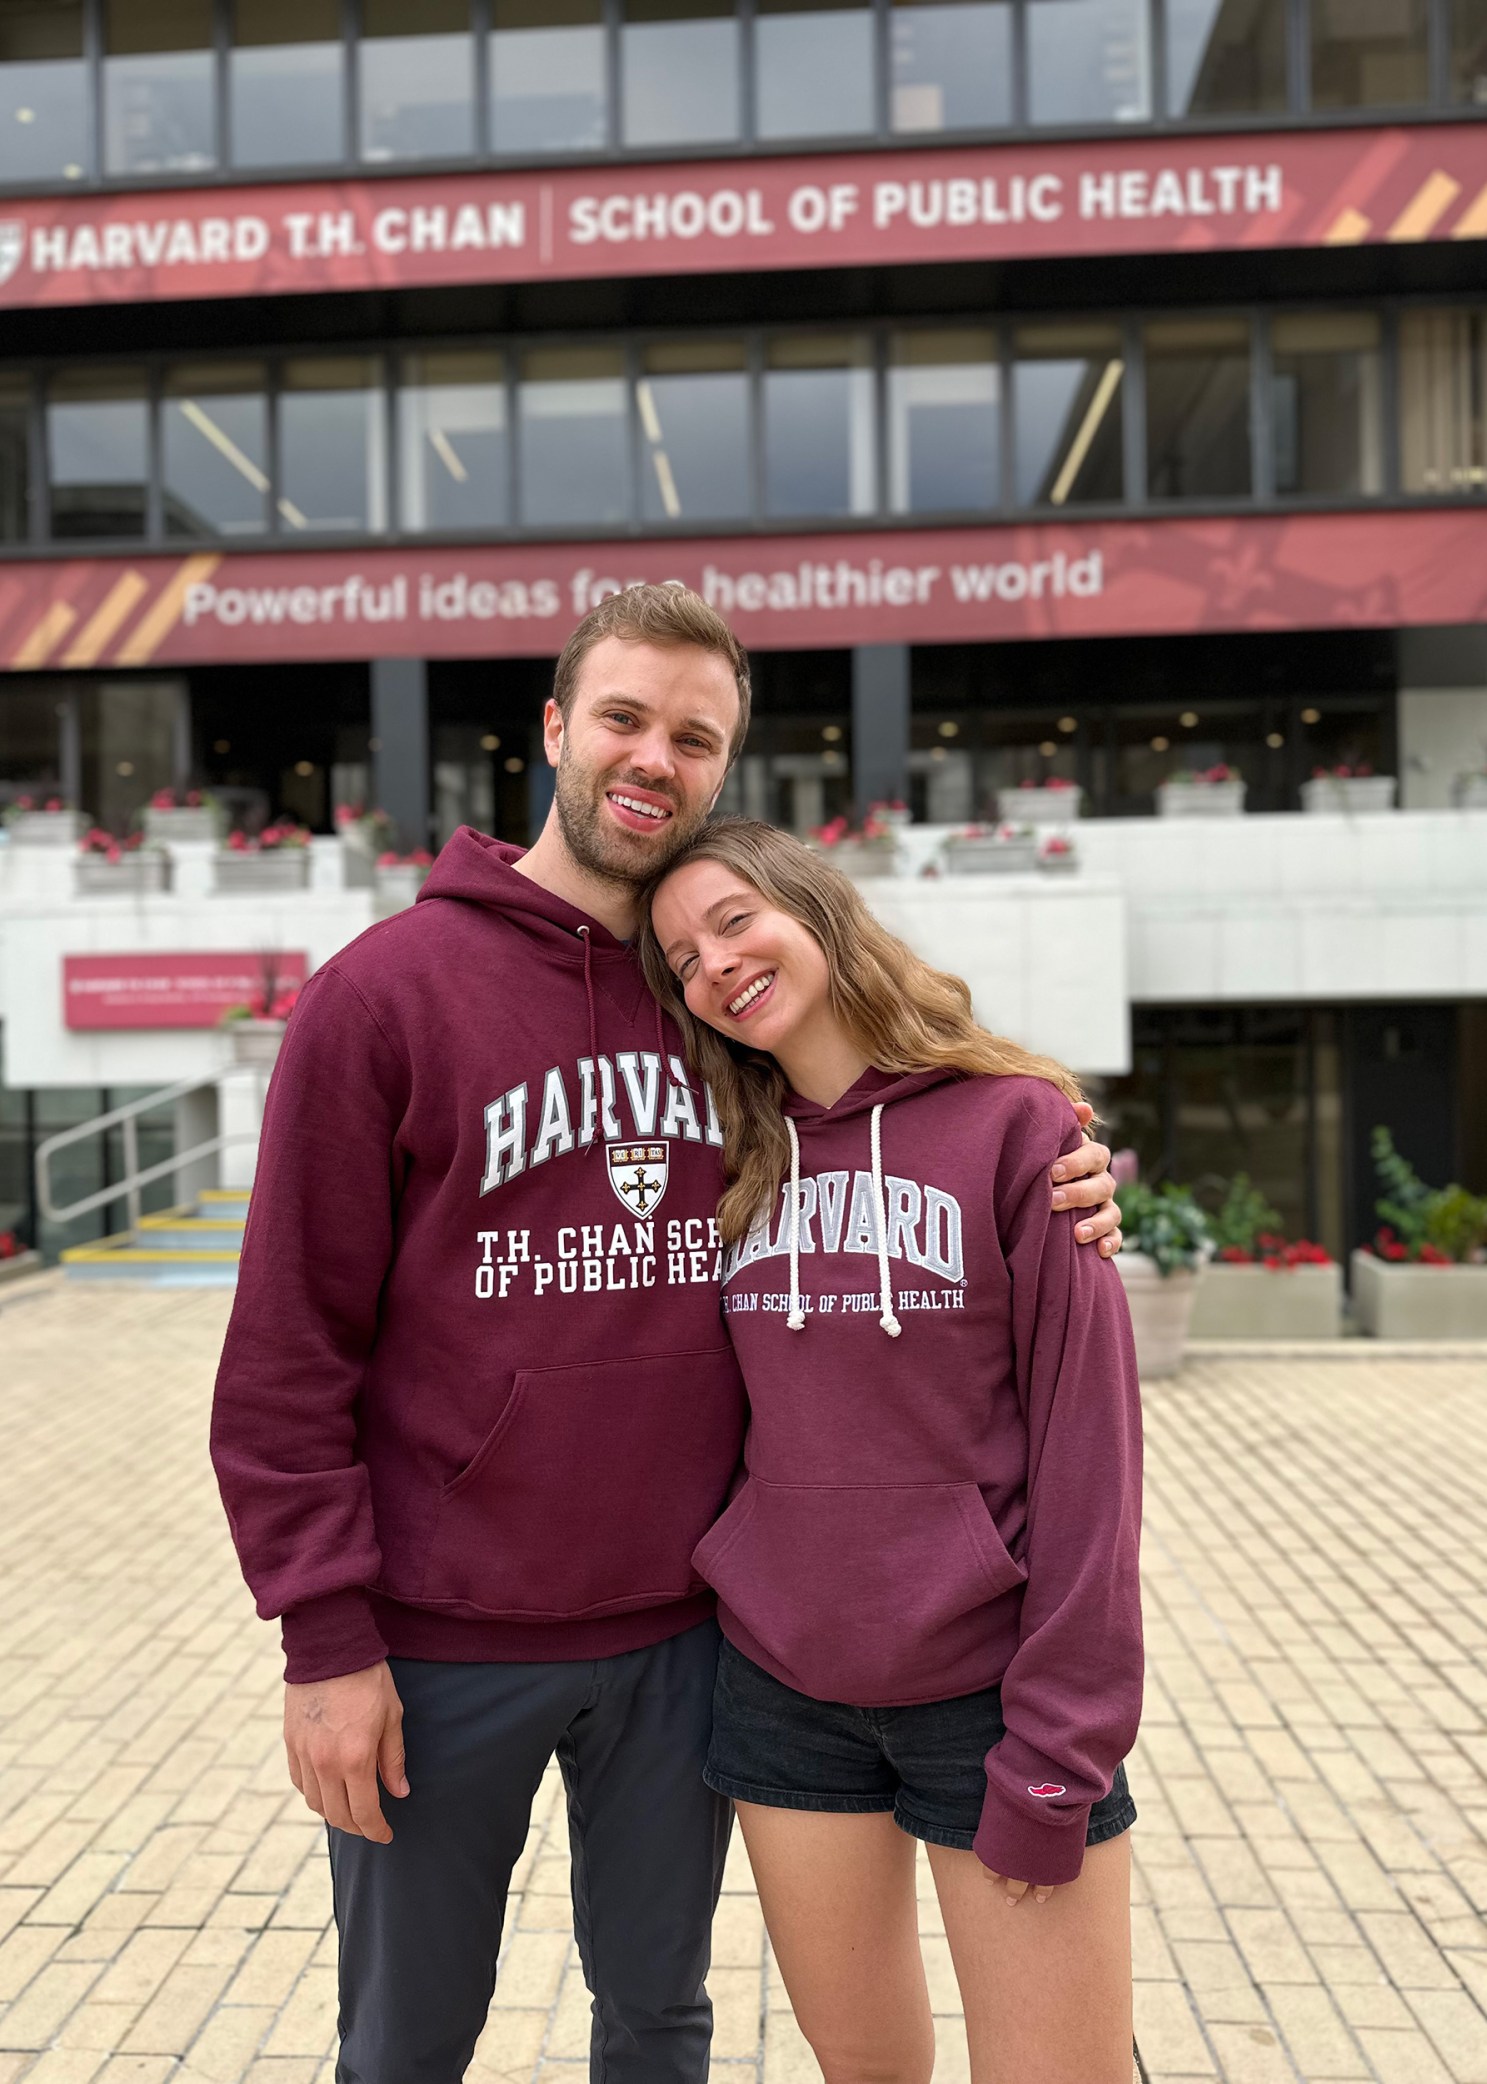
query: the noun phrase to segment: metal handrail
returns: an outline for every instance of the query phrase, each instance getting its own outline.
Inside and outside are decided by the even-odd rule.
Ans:
[[[258,1142],[256,1132],[246,1131],[216,1136],[142,1170],[139,1161],[137,1118],[220,1081],[220,1072],[182,1081],[111,1110],[89,1121],[53,1135],[38,1146],[35,1157],[38,1198],[42,1213],[49,1222],[66,1223],[122,1198],[127,1200],[131,1228],[138,1228],[142,1217],[141,1189],[159,1179],[177,1174],[199,1160],[236,1145]],[[105,1133],[116,1125],[122,1125],[126,1175],[120,1180],[62,1209],[52,1199],[49,1165],[53,1154],[89,1137]]]

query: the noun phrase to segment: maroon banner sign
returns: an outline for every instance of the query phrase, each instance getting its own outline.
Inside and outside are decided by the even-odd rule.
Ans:
[[[227,1008],[252,1002],[265,988],[265,962],[258,954],[238,951],[65,956],[63,960],[64,1025],[70,1030],[196,1029],[216,1027]],[[276,953],[273,958],[274,983],[280,992],[298,989],[309,974],[305,952]]]
[[[1487,238],[1487,128],[1480,121],[1420,127],[1064,142],[521,172],[25,198],[0,204],[0,306],[61,305],[560,278],[1288,246]]]

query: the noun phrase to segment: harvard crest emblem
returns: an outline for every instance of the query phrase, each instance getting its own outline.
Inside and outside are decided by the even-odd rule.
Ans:
[[[664,1194],[668,1181],[669,1143],[662,1141],[607,1144],[610,1183],[620,1202],[633,1217],[645,1218],[654,1211]]]

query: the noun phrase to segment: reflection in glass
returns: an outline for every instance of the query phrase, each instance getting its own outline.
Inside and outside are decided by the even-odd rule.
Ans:
[[[28,534],[30,477],[28,436],[29,384],[24,376],[9,374],[0,377],[0,542],[23,541]]]
[[[212,0],[104,0],[105,167],[110,174],[198,170],[215,165],[217,156],[212,84]]]
[[[569,346],[529,350],[522,358],[517,410],[521,521],[536,527],[624,520],[629,510],[628,434],[622,349],[609,346]]]
[[[1487,491],[1487,311],[1466,309],[1407,311],[1401,319],[1399,341],[1400,444],[1402,488],[1416,493],[1480,495]]]
[[[1169,112],[1173,115],[1214,115],[1275,110],[1286,107],[1286,0],[1166,0],[1166,39]]]
[[[495,0],[490,50],[490,121],[492,149],[499,153],[533,154],[597,149],[607,141],[607,104],[602,0]]]
[[[280,493],[277,504],[281,527],[292,533],[307,531],[381,532],[386,524],[386,446],[384,400],[380,365],[374,357],[350,356],[293,360],[284,365],[279,402]]]
[[[1456,103],[1487,107],[1487,0],[1454,0],[1452,11],[1451,74],[1451,96]]]
[[[732,0],[624,0],[621,48],[622,132],[626,145],[644,146],[731,141],[739,138],[739,29]]]
[[[755,0],[756,135],[764,139],[854,134],[872,131],[874,124],[873,11],[863,0]]]
[[[1149,65],[1146,0],[1028,0],[1026,19],[1029,117],[1035,124],[1078,125],[1147,120],[1150,113]]]
[[[1272,418],[1275,489],[1278,494],[1371,494],[1382,490],[1380,330],[1377,317],[1365,312],[1278,316],[1272,326],[1273,397]]]
[[[873,385],[869,343],[858,335],[785,336],[769,342],[764,380],[764,458],[766,511],[773,515],[833,516],[871,512],[874,502]]]
[[[1000,504],[1000,418],[1001,379],[995,334],[987,328],[906,332],[892,338],[888,374],[888,502],[894,512],[984,511]]]
[[[1055,324],[1019,327],[1014,337],[1013,393],[1015,486],[1018,505],[1070,505],[1122,499],[1123,491],[1122,351],[1119,330],[1113,325]]]
[[[135,538],[145,534],[148,433],[145,372],[136,368],[80,367],[58,372],[49,384],[46,421],[52,537]]]
[[[404,361],[398,399],[400,435],[402,525],[410,530],[475,529],[504,526],[509,519],[507,417],[502,358],[487,351],[451,351],[411,355]]]
[[[906,133],[1003,126],[1012,121],[1012,7],[1009,0],[894,0],[890,21],[890,122],[895,132]]]
[[[1428,97],[1428,0],[1371,0],[1365,9],[1355,0],[1311,0],[1311,100],[1314,108],[1404,107],[1424,104]]]
[[[750,512],[749,461],[749,386],[744,345],[732,341],[660,342],[645,349],[636,397],[642,439],[641,510],[647,521],[743,518]]]
[[[474,147],[473,60],[469,0],[362,0],[362,34],[357,46],[360,101],[360,155],[366,162],[454,157],[470,153]]]
[[[229,82],[231,152],[234,165],[253,168],[338,162],[344,158],[344,48],[340,33],[340,0],[233,0]]]
[[[178,365],[167,370],[163,386],[161,423],[164,525],[167,536],[242,535],[261,533],[267,525],[268,445],[264,373],[260,365],[207,362],[199,366]]]
[[[1222,498],[1249,494],[1251,486],[1249,381],[1250,375],[1249,330],[1244,321],[1205,318],[1156,322],[1145,327],[1147,408],[1147,486],[1153,499]]]
[[[83,11],[75,0],[50,5],[47,0],[0,0],[0,182],[79,180],[86,174],[89,159],[87,78],[83,58]]]

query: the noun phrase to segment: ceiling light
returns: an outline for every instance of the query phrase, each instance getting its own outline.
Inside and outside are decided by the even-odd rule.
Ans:
[[[491,733],[485,733],[479,741],[481,750],[488,752],[494,752],[500,749],[501,740],[498,735]]]
[[[116,774],[120,777],[127,778],[132,776],[135,772],[134,763],[127,761],[120,761],[116,767]]]
[[[307,760],[301,760],[294,765],[294,773],[301,778],[309,778],[315,771],[314,764]]]
[[[932,749],[930,757],[933,761],[942,761],[947,757],[946,748],[943,746],[936,746]]]
[[[952,720],[941,721],[938,727],[938,734],[944,738],[953,738],[959,734],[960,728],[959,723]]]
[[[1183,728],[1190,729],[1196,727],[1199,722],[1199,717],[1197,713],[1190,710],[1184,712],[1180,715],[1179,722]]]
[[[213,744],[213,751],[218,754],[228,754],[231,750],[231,742],[226,739],[216,739]]]
[[[1159,753],[1169,750],[1170,742],[1166,736],[1159,735],[1152,738],[1150,745],[1151,750]]]
[[[1067,734],[1077,731],[1077,718],[1070,716],[1065,716],[1058,720],[1058,728],[1060,732]]]
[[[830,743],[834,743],[840,740],[843,735],[842,727],[834,724],[829,724],[821,728],[821,738]]]
[[[1285,743],[1284,735],[1279,732],[1272,732],[1267,735],[1265,742],[1270,749],[1281,749]]]
[[[505,771],[513,775],[521,773],[526,763],[519,757],[513,756],[507,758],[504,764]]]
[[[1321,712],[1314,707],[1308,707],[1301,712],[1301,720],[1308,725],[1313,725],[1321,721]]]
[[[834,769],[840,766],[842,761],[841,754],[833,750],[828,750],[822,756],[822,763],[825,767]]]
[[[1058,750],[1056,743],[1052,741],[1042,741],[1039,746],[1039,753],[1045,758],[1052,758]]]

